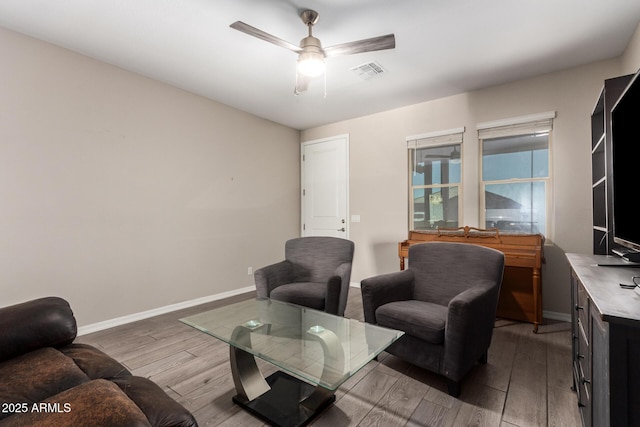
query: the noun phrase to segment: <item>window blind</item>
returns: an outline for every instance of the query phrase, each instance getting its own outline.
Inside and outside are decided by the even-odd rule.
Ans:
[[[510,119],[502,120],[498,121],[481,123],[477,125],[478,137],[480,140],[528,134],[538,134],[549,133],[553,127],[553,120],[555,117],[555,111],[533,115],[517,117]]]
[[[431,146],[449,145],[456,144],[461,144],[463,141],[463,135],[465,128],[463,127],[454,129],[429,133],[407,137],[407,145],[409,149],[414,149]]]

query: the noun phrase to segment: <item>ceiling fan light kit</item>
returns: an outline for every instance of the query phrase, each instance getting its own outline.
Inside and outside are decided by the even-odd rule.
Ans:
[[[324,73],[325,69],[325,65],[323,57],[312,53],[303,53],[299,55],[298,64],[298,71],[302,74],[309,77],[315,77],[319,76]]]
[[[391,49],[395,48],[395,36],[391,34],[332,46],[323,49],[320,40],[312,35],[312,27],[317,22],[319,17],[318,13],[312,10],[305,10],[300,13],[300,17],[308,29],[308,36],[301,40],[299,47],[240,21],[233,22],[229,27],[298,53],[295,94],[305,91],[308,87],[309,79],[323,75],[325,70],[325,58],[332,56],[354,54],[372,51]]]
[[[325,56],[322,50],[320,42],[317,38],[310,36],[301,41],[301,46],[302,50],[299,54],[298,59],[298,71],[302,74],[309,77],[316,77],[325,72]]]

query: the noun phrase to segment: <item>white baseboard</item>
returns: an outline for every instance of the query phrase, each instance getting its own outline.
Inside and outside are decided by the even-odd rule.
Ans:
[[[567,313],[554,312],[550,311],[543,311],[543,318],[567,322],[571,322],[571,315]]]
[[[78,327],[78,336],[84,335],[137,321],[178,310],[230,297],[253,291],[255,291],[255,286],[248,286],[248,287],[199,298],[149,310],[104,321]]]
[[[155,316],[179,310],[210,302],[227,298],[256,290],[254,285],[235,290],[199,298],[169,305],[150,310],[91,324],[78,327],[78,336],[84,335],[141,320]],[[569,322],[571,322],[571,314],[547,311],[543,311],[543,317],[548,319]],[[360,282],[351,282],[349,286],[360,288]]]

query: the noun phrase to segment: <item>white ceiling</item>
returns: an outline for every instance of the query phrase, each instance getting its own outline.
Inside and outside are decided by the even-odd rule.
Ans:
[[[640,20],[640,0],[626,0],[296,0],[0,0],[0,25],[190,91],[270,120],[298,129],[303,129],[558,70],[619,56],[627,45]],[[396,49],[327,59],[326,98],[322,78],[312,81],[309,91],[297,97],[293,94],[297,54],[229,28],[232,22],[239,20],[296,44],[307,34],[298,12],[308,7],[321,14],[313,33],[326,46],[392,33],[396,35]],[[377,61],[387,72],[365,82],[349,69],[370,61]]]

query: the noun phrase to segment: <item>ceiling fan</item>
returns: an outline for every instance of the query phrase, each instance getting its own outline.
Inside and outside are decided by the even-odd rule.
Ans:
[[[395,35],[391,34],[335,45],[323,48],[320,40],[312,35],[312,27],[318,22],[319,14],[313,10],[303,10],[299,16],[308,28],[308,36],[301,40],[299,46],[293,44],[240,21],[233,22],[229,27],[298,53],[297,77],[294,93],[299,94],[307,89],[310,79],[324,73],[325,67],[325,57],[354,54],[395,48]]]

